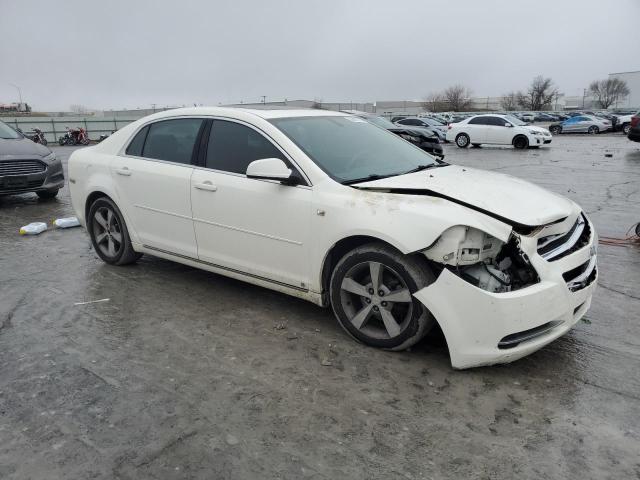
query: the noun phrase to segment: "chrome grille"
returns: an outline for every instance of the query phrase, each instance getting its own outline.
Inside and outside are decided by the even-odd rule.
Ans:
[[[550,261],[557,260],[576,251],[585,246],[589,243],[591,236],[591,230],[587,221],[582,213],[568,232],[561,234],[544,237],[539,239],[537,248],[538,252],[545,260]]]
[[[0,161],[0,176],[26,175],[31,174],[44,172],[46,170],[46,166],[44,163],[37,160],[11,160],[7,161]]]

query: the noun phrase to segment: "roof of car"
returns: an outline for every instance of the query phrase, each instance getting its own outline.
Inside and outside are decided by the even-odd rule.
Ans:
[[[177,116],[189,116],[193,115],[216,116],[229,116],[251,114],[266,119],[297,117],[328,116],[345,116],[345,113],[333,111],[317,109],[255,109],[236,107],[188,107],[169,110],[155,114],[156,118],[165,118]]]

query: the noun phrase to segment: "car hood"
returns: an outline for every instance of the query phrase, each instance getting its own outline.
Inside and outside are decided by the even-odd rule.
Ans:
[[[4,160],[24,158],[41,158],[50,154],[51,152],[48,148],[40,144],[35,143],[29,139],[23,137],[18,139],[0,139],[0,161]]]
[[[568,199],[518,178],[503,174],[452,165],[419,172],[355,184],[355,188],[377,190],[389,190],[397,194],[431,195],[445,198],[506,221],[510,223],[532,227],[548,224],[565,218],[575,212],[575,204]]]

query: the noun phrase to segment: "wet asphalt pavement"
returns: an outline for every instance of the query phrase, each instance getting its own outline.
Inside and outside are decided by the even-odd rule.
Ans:
[[[329,311],[297,299],[150,256],[131,267],[111,267],[98,260],[83,229],[48,231],[36,237],[18,236],[20,225],[73,214],[66,187],[55,201],[42,202],[33,194],[0,198],[0,479],[167,479],[180,478],[387,479],[640,478],[640,248],[599,246],[600,285],[588,315],[569,334],[529,357],[509,365],[454,372],[442,338],[428,339],[409,352],[393,353],[367,348],[347,338]],[[449,144],[444,148],[450,162],[504,172],[528,179],[577,201],[589,213],[601,235],[621,237],[640,217],[640,144],[612,135],[555,137],[552,147],[518,152],[508,148],[459,149]],[[54,147],[65,160],[73,148]],[[102,299],[109,301],[79,305],[75,303]]]

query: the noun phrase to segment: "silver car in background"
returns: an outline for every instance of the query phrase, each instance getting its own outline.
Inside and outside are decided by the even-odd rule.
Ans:
[[[570,118],[562,122],[549,125],[549,131],[554,135],[565,133],[583,133],[596,134],[607,131],[612,129],[612,124],[610,120],[589,115],[579,115]]]

